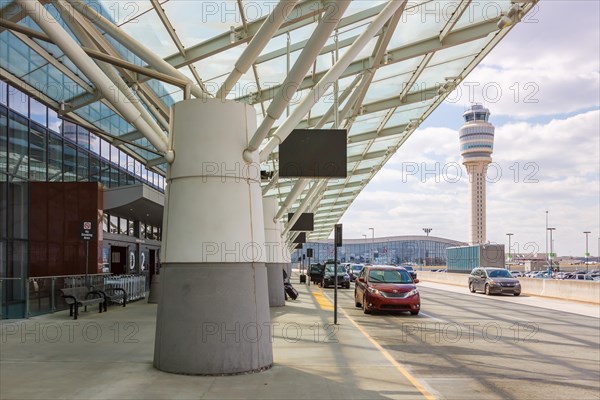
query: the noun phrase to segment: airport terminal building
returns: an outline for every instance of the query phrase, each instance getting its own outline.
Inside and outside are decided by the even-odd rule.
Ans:
[[[97,234],[89,247],[89,274],[145,274],[149,279],[158,266],[159,260],[165,180],[160,174],[147,170],[143,164],[87,129],[59,116],[56,111],[0,80],[0,265],[3,272],[0,287],[2,302],[0,314],[5,318],[20,318],[48,310],[32,301],[30,309],[26,311],[26,296],[33,291],[33,278],[41,284],[45,277],[85,275],[86,259],[79,230],[81,221],[88,220],[97,222]]]
[[[365,239],[344,239],[342,247],[338,248],[338,259],[341,262],[383,264],[408,264],[438,266],[446,266],[446,248],[466,245],[466,243],[432,236],[394,236],[381,238]],[[306,258],[306,249],[313,248],[313,257],[310,262],[321,263],[334,258],[334,247],[333,240],[310,242],[303,244],[303,248],[295,251],[292,255],[292,261],[297,261]]]

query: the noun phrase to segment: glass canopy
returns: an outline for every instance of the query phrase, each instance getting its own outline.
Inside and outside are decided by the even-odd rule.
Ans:
[[[254,105],[259,126],[292,67],[308,55],[302,51],[318,38],[319,26],[334,19],[332,10],[346,8],[337,25],[333,24],[318,55],[309,60],[311,67],[298,79],[299,91],[272,127],[271,133],[282,124],[325,74],[343,57],[390,3],[402,4],[374,37],[368,40],[338,79],[338,127],[348,129],[348,178],[323,182],[312,180],[291,204],[288,211],[293,212],[304,204],[307,211],[315,213],[315,231],[309,234],[310,241],[326,238],[359,193],[423,121],[537,2],[501,0],[380,1],[366,0],[345,1],[304,0],[286,2],[294,7],[254,60],[251,68],[244,72],[226,98]],[[103,97],[93,78],[81,72],[82,59],[70,59],[63,51],[64,43],[58,43],[20,7],[21,1],[0,0],[0,77],[59,112],[63,116],[95,132],[164,177],[167,166],[164,155],[135,123],[124,118],[118,103],[131,100],[161,135],[168,136],[169,106],[186,97],[186,85],[193,85],[192,95],[214,96],[262,25],[274,23],[273,12],[280,1],[237,1],[171,0],[131,1],[86,0],[30,1],[43,16],[57,21],[59,26],[114,81],[119,79],[123,93],[128,90],[130,98]],[[296,127],[312,129],[333,106],[334,88],[330,88]],[[276,173],[274,179],[263,183],[265,196],[275,196],[282,205],[298,181],[278,178]],[[278,152],[276,147],[262,168],[276,172]],[[326,128],[335,127],[334,111],[319,125]],[[309,199],[309,190],[320,182],[323,186]],[[149,58],[145,52],[158,56],[161,64]]]

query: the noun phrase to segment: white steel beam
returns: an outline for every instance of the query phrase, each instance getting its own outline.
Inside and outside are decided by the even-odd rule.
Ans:
[[[484,38],[491,33],[498,31],[497,23],[500,18],[495,18],[478,23],[453,31],[445,38],[444,42],[440,42],[437,34],[428,38],[393,49],[388,52],[390,65],[433,52],[456,46],[467,42]],[[373,57],[367,57],[353,62],[348,67],[340,76],[340,79],[359,74],[373,66]],[[257,93],[253,93],[246,96],[242,96],[237,100],[253,104],[252,98],[261,98],[265,100],[271,99],[276,92],[280,89],[281,85],[276,85]],[[299,86],[298,90],[302,90],[314,87],[316,82],[319,82],[328,71],[317,72],[314,77],[306,77]]]
[[[245,153],[246,160],[249,161],[253,158],[248,154],[257,150],[269,132],[274,123],[278,120],[293,97],[297,90],[297,83],[303,79],[318,55],[320,50],[326,42],[350,4],[350,0],[339,0],[326,3],[334,7],[331,12],[324,15],[292,68],[268,108],[264,119],[253,136]]]
[[[280,0],[269,17],[265,20],[251,40],[234,66],[234,69],[226,79],[218,91],[216,97],[224,99],[237,82],[250,68],[256,59],[272,38],[275,33],[286,20],[290,12],[294,9],[295,5],[299,0]]]
[[[308,96],[300,103],[276,131],[274,135],[260,152],[260,160],[265,161],[275,147],[285,140],[285,139],[307,113],[324,94],[329,86],[335,81],[340,78],[340,75],[345,71],[352,61],[358,54],[399,8],[404,6],[406,0],[398,1],[390,0],[384,9],[371,23],[355,42],[338,61],[319,81]]]
[[[223,33],[206,41],[190,47],[186,49],[185,57],[178,53],[172,55],[165,58],[165,61],[177,68],[182,67],[227,50],[231,48],[247,42],[255,35],[263,22],[268,17],[263,17],[249,23],[247,28],[248,32],[241,38],[232,43],[230,39],[230,32]],[[315,16],[321,14],[325,9],[323,5],[323,0],[306,0],[296,6],[293,12],[295,18],[285,23],[281,29],[274,35],[278,36],[292,30],[301,28],[312,23]],[[237,36],[243,29],[237,26],[234,30]]]
[[[440,42],[443,42],[446,37],[451,31],[455,25],[462,16],[469,6],[472,0],[462,0],[458,5],[456,9],[447,22],[444,27],[440,32],[439,37]]]
[[[120,98],[115,98],[115,89],[112,82],[101,70],[86,54],[75,41],[61,26],[53,17],[50,13],[41,13],[42,8],[40,3],[36,1],[17,0],[22,8],[59,47],[70,59],[95,85],[105,98],[112,100],[111,102],[127,120],[139,129],[153,145],[156,149],[162,152],[167,152],[167,141],[165,137],[157,134],[144,120],[137,109],[133,106],[123,101],[124,95]]]
[[[174,76],[189,83],[193,95],[198,98],[206,97],[207,93],[203,92],[201,88],[195,85],[188,77],[166,62],[156,54],[148,49],[124,31],[105,18],[94,9],[81,0],[66,0],[76,9],[89,20],[106,32],[112,37],[155,69],[165,74]]]

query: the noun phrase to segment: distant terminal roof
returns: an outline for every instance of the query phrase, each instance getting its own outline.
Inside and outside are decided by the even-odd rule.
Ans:
[[[356,197],[413,132],[534,5],[538,1],[480,0],[355,1],[339,0],[225,1],[221,2],[158,0],[128,2],[65,0],[1,0],[0,11],[0,78],[95,132],[162,175],[166,172],[165,149],[169,126],[169,106],[187,97],[225,97],[254,105],[260,132],[256,134],[264,169],[274,173],[272,180],[264,183],[263,194],[278,197],[280,204],[291,212],[298,210],[315,212],[315,231],[308,236],[310,240],[325,239]],[[277,179],[278,147],[272,146],[271,135],[290,128],[338,127],[348,129],[347,178],[332,181]],[[319,84],[328,88],[305,109]],[[338,103],[334,103],[333,85],[325,85],[329,80],[338,82]]]

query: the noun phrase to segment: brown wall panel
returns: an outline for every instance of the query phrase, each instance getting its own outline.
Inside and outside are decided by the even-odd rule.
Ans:
[[[99,184],[91,182],[56,183],[52,182],[30,182],[30,207],[29,211],[30,235],[30,254],[29,263],[30,267],[29,276],[70,275],[85,273],[85,241],[80,239],[80,226],[82,221],[94,221],[98,224],[98,217],[101,213],[102,195]],[[97,273],[97,268],[99,256],[99,238],[96,234],[96,238],[89,243],[89,273]]]

